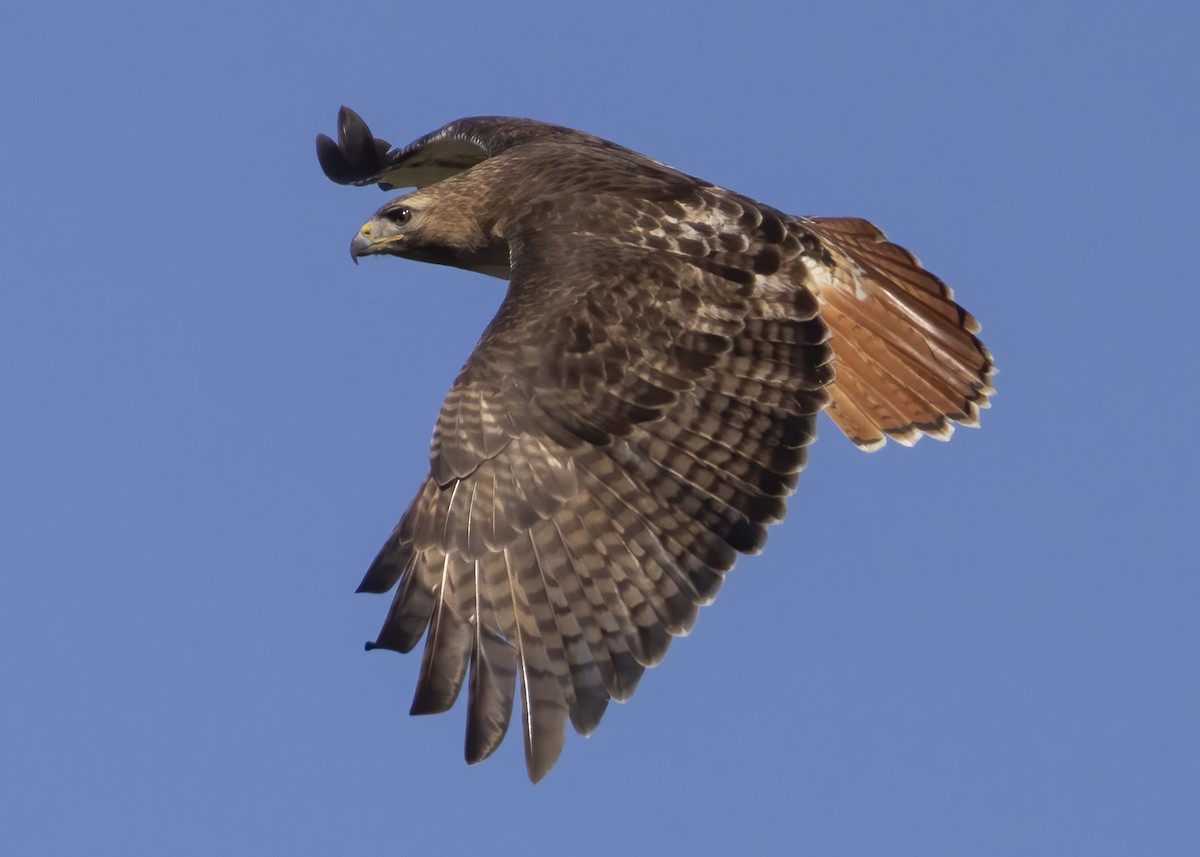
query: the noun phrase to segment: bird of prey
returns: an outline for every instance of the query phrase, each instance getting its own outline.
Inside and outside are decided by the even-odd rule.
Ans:
[[[319,134],[316,151],[325,174],[336,183],[417,189],[385,203],[352,239],[351,256],[388,255],[463,268],[509,280],[505,300],[454,382],[435,425],[427,478],[367,572],[358,591],[397,594],[373,647],[408,652],[426,638],[412,714],[446,711],[468,685],[466,759],[473,764],[491,755],[508,731],[519,685],[519,714],[529,778],[540,781],[561,754],[568,720],[584,736],[594,731],[610,699],[628,700],[646,668],[662,660],[672,637],[689,633],[700,606],[711,603],[737,556],[761,551],[768,526],[782,520],[822,409],[861,449],[874,450],[890,438],[909,446],[923,435],[947,440],[956,424],[975,425],[992,392],[993,359],[976,335],[980,328],[943,283],[865,219],[792,216],[589,134],[538,121],[496,117],[460,118],[400,149],[374,136],[356,112],[340,109],[337,141]]]

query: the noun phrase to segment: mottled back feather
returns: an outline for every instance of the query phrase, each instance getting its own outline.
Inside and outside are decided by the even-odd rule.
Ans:
[[[342,108],[338,141],[318,138],[320,164],[335,182],[424,187],[410,198],[428,218],[424,230],[453,252],[456,233],[493,244],[508,253],[509,292],[447,396],[433,435],[429,476],[367,573],[359,590],[397,593],[374,646],[409,652],[424,635],[425,651],[412,713],[445,711],[468,685],[466,757],[476,763],[496,750],[518,710],[530,778],[540,780],[561,753],[567,720],[583,735],[595,729],[610,699],[629,699],[645,670],[663,658],[672,637],[687,633],[740,554],[761,551],[768,526],[783,519],[823,408],[860,447],[875,448],[888,436],[909,444],[923,433],[945,438],[955,422],[974,424],[991,391],[993,365],[973,319],[954,302],[949,289],[865,220],[793,217],[590,135],[537,122],[489,117],[456,121],[397,151],[373,136],[355,113]],[[449,254],[450,264],[473,267],[466,253]],[[407,245],[396,254],[424,258]]]

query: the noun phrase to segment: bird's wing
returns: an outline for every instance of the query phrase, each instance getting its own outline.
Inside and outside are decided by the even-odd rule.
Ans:
[[[881,447],[888,437],[909,446],[924,434],[945,440],[952,434],[955,423],[978,426],[979,409],[988,407],[995,367],[991,355],[977,336],[979,323],[954,301],[950,287],[923,268],[912,253],[889,241],[876,226],[859,218],[794,218],[799,227],[813,232],[822,245],[804,256],[823,319],[831,329],[837,377],[830,389],[829,416],[857,444],[868,451]]]
[[[336,141],[324,134],[317,134],[316,145],[319,162],[327,177],[336,183],[361,186],[378,183],[383,189],[425,187],[468,169],[486,159],[530,142],[563,141],[617,150],[621,147],[588,134],[564,127],[532,120],[504,117],[472,117],[456,120],[400,148],[394,148],[384,139],[374,136],[365,122],[355,111],[343,105],[338,113],[338,136]]]
[[[688,632],[700,606],[711,601],[738,553],[760,550],[767,525],[782,520],[832,375],[828,334],[809,290],[758,274],[801,250],[779,223],[733,197],[692,211],[667,201],[662,211],[643,211],[646,229],[619,215],[607,228],[564,234],[530,220],[513,240],[512,278],[506,299],[449,393],[435,431],[430,475],[364,578],[361,591],[398,590],[375,646],[408,652],[426,635],[423,665],[413,706],[415,713],[447,710],[468,681],[467,761],[479,761],[495,750],[508,728],[518,682],[528,772],[536,782],[560,754],[568,717],[583,735],[595,728],[610,698],[627,699],[646,668],[663,658],[671,636]]]

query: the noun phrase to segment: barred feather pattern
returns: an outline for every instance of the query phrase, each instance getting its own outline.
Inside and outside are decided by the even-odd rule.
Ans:
[[[830,389],[829,416],[857,444],[868,451],[880,448],[888,437],[909,446],[924,435],[948,441],[956,424],[978,427],[980,409],[989,407],[995,369],[993,358],[977,335],[981,327],[975,319],[953,300],[951,288],[923,268],[912,253],[888,240],[882,231],[867,221],[855,218],[796,218],[799,227],[810,231],[816,240],[805,258],[810,270],[810,282],[821,304],[821,316],[832,329],[838,377]]]
[[[992,392],[993,359],[977,337],[979,326],[954,300],[949,288],[870,223],[852,218],[796,218],[590,135],[533,121],[492,117],[458,120],[398,150],[372,135],[357,114],[342,108],[337,139],[318,137],[318,155],[328,176],[337,182],[423,188],[392,203],[418,213],[409,231],[375,218],[379,231],[399,234],[380,251],[492,273],[507,255],[510,282],[505,301],[449,392],[434,432],[429,475],[364,577],[359,591],[396,593],[374,647],[407,652],[426,641],[412,713],[445,712],[468,689],[465,755],[473,764],[495,752],[518,714],[529,777],[538,782],[561,755],[568,721],[584,736],[596,729],[609,701],[630,699],[646,669],[662,660],[673,638],[690,632],[701,606],[711,603],[739,555],[761,551],[768,526],[783,520],[823,409],[861,449],[877,449],[888,437],[908,445],[925,434],[945,440],[957,424],[975,425]]]
[[[782,521],[832,376],[828,332],[801,281],[789,289],[768,287],[727,251],[718,274],[680,254],[576,234],[569,236],[572,263],[592,272],[606,266],[623,273],[579,290],[569,272],[548,281],[543,257],[559,252],[556,238],[516,239],[510,295],[447,398],[434,438],[431,475],[363,581],[363,591],[399,590],[375,646],[408,651],[425,635],[425,655],[412,711],[446,711],[469,683],[466,758],[475,763],[493,752],[504,737],[514,705],[519,713],[529,776],[542,778],[561,752],[568,719],[582,735],[594,730],[610,699],[629,699],[646,668],[661,661],[673,637],[690,632],[700,606],[711,602],[739,554],[761,551],[769,524]],[[556,306],[532,320],[521,304],[527,291]],[[553,324],[538,337],[527,324]]]

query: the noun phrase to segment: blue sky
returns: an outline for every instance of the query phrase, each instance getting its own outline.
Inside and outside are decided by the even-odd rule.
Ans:
[[[880,855],[1194,854],[1199,847],[1200,583],[1196,570],[1195,321],[1197,13],[1183,4],[1008,3],[664,4],[465,3],[450,4],[121,4],[117,7],[29,4],[8,11],[0,43],[4,198],[0,219],[0,837],[11,854],[646,853]],[[406,714],[420,658],[363,652],[389,602],[352,591],[426,470],[429,433],[445,390],[502,296],[498,280],[393,259],[350,265],[348,239],[386,196],[325,181],[312,149],[344,102],[398,144],[461,115],[526,115],[588,130],[793,213],[867,216],[923,258],[979,319],[1000,367],[999,392],[981,430],[864,456],[826,422],[785,524],[773,530],[764,556],[743,561],[695,629],[587,741],[571,735],[557,768],[536,788],[525,780],[519,740],[474,769],[461,763],[463,712],[415,720]]]

